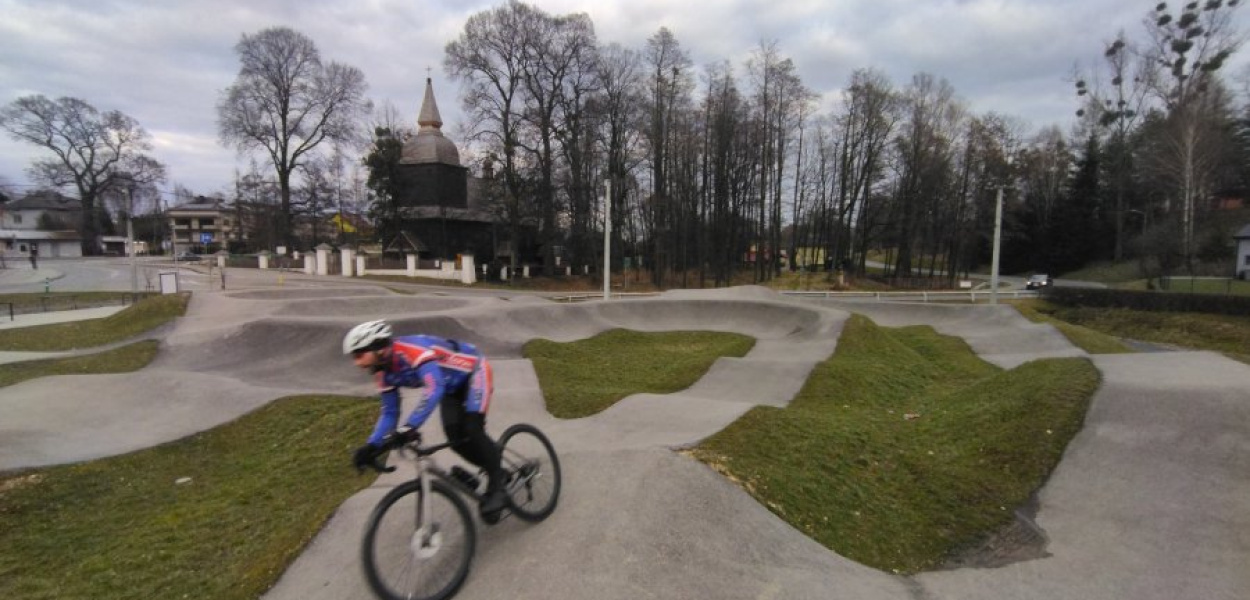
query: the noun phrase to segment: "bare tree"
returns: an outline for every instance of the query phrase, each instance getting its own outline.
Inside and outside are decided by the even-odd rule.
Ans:
[[[1115,206],[1114,225],[1115,229],[1114,260],[1118,261],[1122,258],[1124,243],[1124,214],[1126,210],[1126,196],[1133,155],[1129,138],[1143,114],[1148,95],[1149,65],[1122,32],[1106,48],[1104,54],[1106,72],[1109,77],[1108,87],[1103,88],[1096,79],[1092,83],[1084,77],[1078,77],[1075,85],[1078,96],[1086,98],[1084,106],[1077,111],[1077,116],[1087,118],[1096,128],[1110,132]]]
[[[1148,84],[1167,112],[1173,157],[1172,175],[1181,210],[1182,249],[1187,263],[1192,264],[1194,253],[1194,215],[1197,202],[1210,192],[1210,179],[1218,163],[1204,147],[1214,134],[1209,125],[1208,112],[1216,74],[1244,42],[1233,20],[1233,11],[1240,7],[1238,0],[1191,1],[1176,13],[1170,12],[1166,3],[1159,3],[1145,23],[1151,41],[1145,55],[1150,66]]]
[[[372,107],[364,95],[367,86],[362,72],[354,67],[335,62],[323,63],[318,50],[312,40],[297,31],[283,27],[274,27],[249,36],[245,33],[235,48],[242,65],[234,84],[227,89],[217,107],[219,134],[223,143],[242,152],[263,150],[276,172],[280,199],[278,231],[281,240],[292,246],[291,178],[306,155],[326,141],[348,143],[358,142],[359,123]]]
[[[523,102],[522,85],[526,49],[516,33],[522,30],[525,12],[519,2],[514,2],[474,14],[467,20],[463,33],[445,47],[444,69],[453,77],[463,81],[462,103],[473,124],[474,137],[483,140],[488,149],[502,154],[503,185],[496,199],[498,210],[508,225],[510,240],[510,271],[515,272],[518,247],[527,210],[523,201],[525,184],[518,158],[520,142],[520,121],[518,114]]]
[[[638,53],[617,44],[612,44],[600,50],[596,76],[600,89],[592,101],[599,130],[598,137],[603,153],[607,179],[612,182],[610,203],[613,239],[614,246],[621,244],[630,230],[625,226],[630,220],[626,208],[626,200],[630,191],[637,192],[634,172],[638,165],[637,150],[640,135],[636,126],[639,119],[640,95],[640,59]],[[623,263],[623,253],[613,252],[614,256]]]
[[[676,220],[669,178],[670,148],[676,114],[679,104],[687,103],[693,87],[693,75],[689,56],[669,29],[663,27],[648,39],[643,56],[643,62],[648,71],[646,82],[648,96],[644,103],[649,119],[643,134],[650,149],[651,183],[651,194],[644,219],[648,225],[648,236],[652,247],[651,260],[653,283],[663,285],[666,270],[672,268],[675,252]]]
[[[955,98],[955,92],[947,81],[923,73],[915,76],[902,97],[906,116],[898,137],[895,142],[898,178],[892,205],[893,241],[897,251],[893,270],[895,277],[910,277],[920,265],[924,248],[934,249],[934,234],[941,230],[935,226],[944,217],[940,213],[956,188],[952,169],[957,133],[964,117],[963,105]]]
[[[148,134],[136,120],[118,111],[100,112],[85,101],[65,96],[54,101],[40,95],[19,98],[0,111],[0,126],[16,140],[27,142],[50,151],[55,158],[35,160],[28,171],[36,181],[56,188],[73,187],[78,193],[82,208],[83,254],[94,255],[100,251],[99,237],[98,202],[103,194],[115,185],[120,173],[128,173],[141,178],[164,177],[164,166],[144,153],[152,148]]]

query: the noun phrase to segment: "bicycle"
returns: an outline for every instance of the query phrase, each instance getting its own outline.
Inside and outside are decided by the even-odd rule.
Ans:
[[[444,600],[453,596],[466,580],[475,549],[476,531],[471,513],[462,496],[481,501],[484,495],[433,463],[432,455],[454,445],[450,442],[424,447],[419,437],[414,441],[402,444],[397,449],[416,463],[416,477],[395,487],[380,500],[368,520],[362,544],[362,562],[367,581],[374,594],[385,600]],[[531,424],[514,424],[498,438],[507,493],[506,512],[528,522],[542,521],[555,510],[561,486],[560,466],[554,448],[544,434]],[[380,472],[390,472],[396,469],[375,462],[371,467]]]

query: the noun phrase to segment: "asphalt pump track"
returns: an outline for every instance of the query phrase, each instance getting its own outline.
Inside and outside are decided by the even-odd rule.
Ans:
[[[1044,546],[1029,559],[904,577],[871,569],[830,552],[786,524],[731,483],[675,450],[698,443],[758,404],[784,406],[793,398],[814,366],[831,355],[849,312],[861,312],[883,325],[929,324],[942,333],[962,337],[984,359],[1007,369],[1036,358],[1085,355],[1049,326],[1030,323],[1009,307],[910,305],[789,300],[763,288],[671,292],[647,299],[558,305],[535,297],[492,298],[394,294],[375,287],[280,289],[197,295],[183,318],[165,334],[161,353],[151,366],[132,374],[52,377],[25,382],[0,391],[0,470],[82,461],[132,451],[212,428],[284,395],[308,393],[370,394],[370,384],[339,352],[342,335],[362,319],[387,318],[401,332],[424,332],[477,342],[495,364],[496,392],[488,425],[496,435],[513,422],[531,422],[549,434],[560,454],[566,480],[558,511],[538,526],[511,520],[481,531],[473,572],[457,598],[674,599],[838,598],[861,599],[1015,598],[1240,599],[1250,594],[1250,367],[1211,353],[1189,352],[1091,357],[1104,378],[1083,428],[1037,498],[1035,524]],[[615,327],[645,331],[710,330],[743,333],[758,340],[746,357],[719,359],[694,387],[669,395],[636,394],[591,418],[556,420],[546,412],[536,375],[520,349],[530,338],[576,341]],[[357,561],[363,522],[376,500],[404,476],[401,470],[347,500],[265,598],[369,598]]]

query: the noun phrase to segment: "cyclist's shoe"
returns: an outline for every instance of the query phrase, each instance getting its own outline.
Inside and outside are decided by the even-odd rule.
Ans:
[[[479,481],[477,477],[458,465],[453,465],[450,470],[450,475],[469,489],[469,490],[476,491],[479,485]]]
[[[480,513],[483,521],[489,524],[494,524],[499,522],[504,508],[506,504],[506,492],[501,487],[492,491],[487,492],[480,505]]]

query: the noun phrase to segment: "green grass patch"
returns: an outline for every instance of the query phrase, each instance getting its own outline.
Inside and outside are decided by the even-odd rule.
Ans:
[[[1162,290],[1174,293],[1190,293],[1224,295],[1250,295],[1250,281],[1227,278],[1203,278],[1171,277],[1166,280],[1167,289]]]
[[[1050,317],[1111,336],[1194,349],[1221,352],[1244,362],[1250,362],[1250,317],[1196,313],[1171,313],[1113,308],[1071,307],[1039,301],[1036,306],[1037,311]]]
[[[1151,290],[1163,292],[1188,294],[1231,295],[1245,296],[1250,294],[1250,282],[1236,279],[1172,277],[1166,284],[1166,290],[1159,280],[1138,279],[1121,283],[1114,285],[1118,289],[1145,291]]]
[[[1049,323],[1061,332],[1070,342],[1090,354],[1106,354],[1129,353],[1135,352],[1115,337],[1080,325],[1075,325],[1053,317],[1052,313],[1039,310],[1042,306],[1052,306],[1043,301],[1032,299],[1009,301],[1022,315],[1031,321],[1041,323]]]
[[[1114,262],[1106,261],[1093,263],[1079,270],[1065,273],[1061,275],[1057,274],[1052,274],[1057,278],[1113,284],[1123,283],[1143,279],[1142,265],[1137,261],[1130,261]]]
[[[151,449],[86,463],[33,470],[0,481],[0,597],[11,599],[116,599],[183,598],[254,599],[269,588],[345,499],[375,479],[357,476],[350,468],[350,454],[376,415],[376,403],[357,398],[306,396],[281,399],[222,427]]]
[[[0,330],[0,351],[61,351],[98,346],[123,341],[164,324],[184,314],[190,294],[158,295],[146,298],[106,318],[10,329]]]
[[[754,338],[738,334],[700,331],[684,331],[649,333],[617,329],[608,331],[587,339],[569,343],[559,343],[541,339],[529,341],[523,348],[523,354],[533,362],[550,412],[558,418],[577,418],[599,413],[627,396],[637,393],[665,394],[682,390],[694,384],[721,356],[742,357],[754,346]]]
[[[137,371],[150,363],[157,353],[159,342],[154,340],[144,340],[111,350],[82,356],[34,360],[14,363],[0,364],[0,387],[5,387],[28,380],[43,377],[62,375],[121,373]]]
[[[1043,483],[1082,424],[1100,375],[1086,359],[1051,359],[1032,362],[1006,372],[979,360],[961,340],[936,334],[930,327],[882,328],[856,314],[845,325],[835,356],[816,367],[802,391],[787,408],[757,407],[692,451],[693,455],[734,480],[775,513],[822,544],[844,556],[879,569],[907,573],[932,568],[963,551],[974,548],[1011,521],[1013,509],[1023,504]]]

